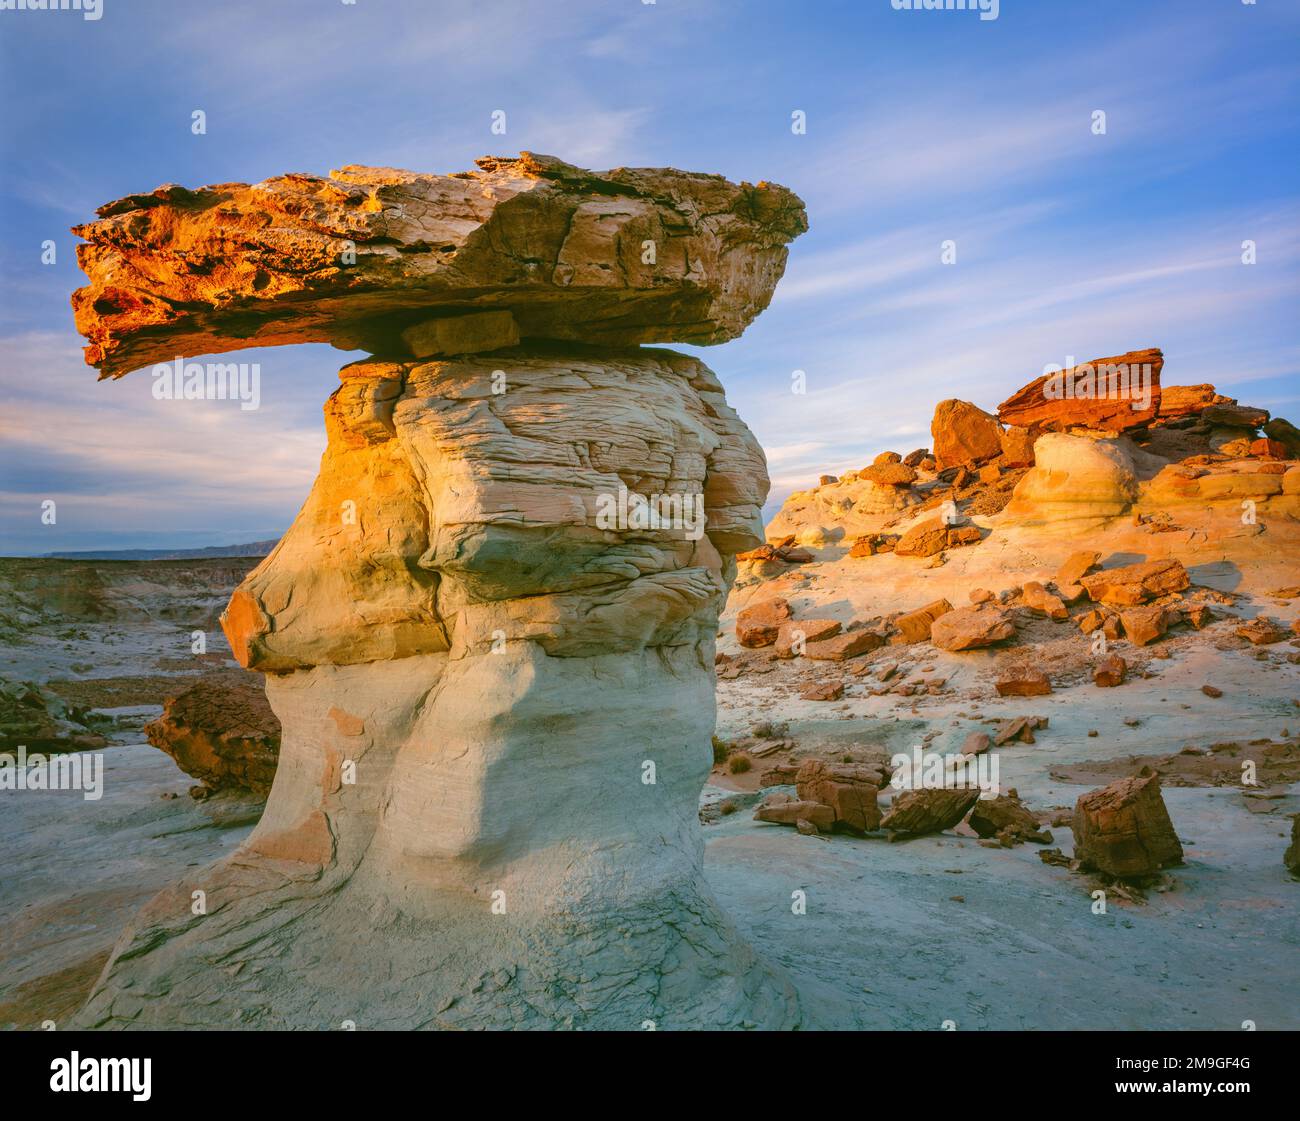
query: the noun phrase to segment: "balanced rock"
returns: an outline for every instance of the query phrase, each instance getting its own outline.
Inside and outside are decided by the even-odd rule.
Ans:
[[[1117,780],[1107,786],[1081,795],[1077,802],[1073,822],[1075,855],[1084,866],[1121,879],[1153,874],[1166,865],[1180,863],[1184,855],[1161,794],[1158,776],[1148,767],[1143,767],[1138,775]]]
[[[499,314],[495,345],[440,353],[461,353],[512,345],[510,338],[624,345],[660,341],[715,343],[734,338],[766,307],[785,266],[788,242],[808,228],[803,205],[789,190],[772,184],[733,184],[718,176],[642,167],[592,173],[552,157],[524,152],[518,158],[484,157],[474,171],[442,175],[352,165],[321,178],[291,173],[254,184],[224,183],[191,190],[171,184],[99,207],[99,220],[76,227],[79,262],[91,282],[72,297],[78,330],[87,337],[86,360],[108,377],[186,356],[289,343],[322,342],[396,358],[432,355],[442,332],[461,328],[429,327],[404,340],[404,332],[430,321],[486,311]],[[655,246],[653,264],[643,260],[647,241]]]
[[[260,680],[231,672],[202,678],[165,702],[163,714],[143,728],[149,742],[173,758],[180,769],[212,790],[238,789],[264,795],[269,791],[276,772],[281,736],[280,724],[267,700],[265,686]]]
[[[457,177],[351,169],[328,180],[292,175],[254,187],[169,188],[105,207],[81,254],[91,282],[76,301],[90,361],[113,376],[175,354],[314,340],[367,348],[375,357],[347,366],[325,408],[327,445],[315,487],[283,540],[234,592],[221,623],[241,664],[267,673],[267,697],[283,728],[278,772],[261,821],[233,854],[204,869],[191,869],[147,906],[121,938],[76,1023],[81,1026],[318,1028],[350,1019],[379,1028],[620,1028],[649,1019],[682,1026],[794,1028],[804,1019],[791,984],[759,959],[723,914],[705,881],[698,797],[711,767],[716,627],[740,553],[763,544],[761,510],[768,488],[762,450],[697,357],[623,345],[657,338],[708,342],[733,337],[763,308],[782,270],[786,242],[804,228],[803,207],[788,191],[662,169],[592,173],[528,155]],[[502,320],[411,332],[426,320],[509,311],[520,343],[456,356],[415,357],[410,348],[486,345],[512,337]],[[662,776],[652,800],[633,778],[649,752]],[[382,930],[382,954],[348,954]],[[211,903],[201,922],[190,911],[200,889]],[[657,246],[656,264],[642,264],[644,242]]]

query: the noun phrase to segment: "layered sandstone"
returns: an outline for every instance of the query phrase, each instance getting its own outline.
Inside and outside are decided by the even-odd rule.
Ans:
[[[377,356],[346,367],[325,409],[328,445],[316,484],[288,534],[235,591],[222,621],[238,660],[267,675],[267,696],[284,729],[278,771],[262,822],[236,853],[157,897],[123,936],[80,1020],[92,1026],[435,1027],[794,1027],[802,1020],[794,991],[738,937],[703,882],[698,797],[712,760],[714,636],[739,553],[761,544],[767,480],[762,450],[697,358],[612,344],[659,336],[710,342],[737,334],[765,305],[784,264],[785,242],[803,228],[802,205],[787,191],[668,171],[590,173],[527,155],[457,177],[354,171],[326,182],[292,177],[210,199],[163,198],[107,208],[128,248],[98,233],[86,261],[93,289],[131,263],[141,293],[183,296],[192,277],[172,247],[207,230],[206,252],[232,269],[170,319],[120,318],[118,304],[79,299],[91,360],[118,374],[161,352],[319,339],[364,340]],[[308,281],[258,284],[241,253],[267,245],[278,221],[290,225],[284,274],[308,274],[340,231],[372,230],[369,279],[359,289],[329,271]],[[257,223],[240,219],[268,192],[295,203]],[[625,252],[657,237],[659,266],[637,273]],[[483,308],[509,312],[516,333],[480,319]]]
[[[86,241],[77,254],[90,283],[72,296],[78,329],[87,338],[86,359],[105,376],[117,376],[154,363],[253,346],[322,342],[396,358],[491,351],[524,340],[546,339],[618,345],[670,341],[716,343],[736,337],[767,304],[786,263],[786,244],[807,228],[803,204],[788,189],[666,169],[624,168],[594,173],[545,155],[523,153],[517,158],[484,157],[473,171],[439,175],[349,165],[324,177],[289,173],[257,184],[226,183],[190,189],[171,184],[101,206],[98,220],[74,228]],[[471,322],[446,326],[441,320],[470,315]]]

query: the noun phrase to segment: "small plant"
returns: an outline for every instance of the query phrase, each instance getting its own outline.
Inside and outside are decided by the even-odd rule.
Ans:
[[[721,739],[715,735],[712,739],[713,760],[715,764],[720,764],[726,762],[733,745],[727,741]]]
[[[727,816],[736,813],[738,808],[737,804],[732,800],[728,799],[720,803],[719,809],[722,816]]]
[[[752,759],[746,752],[737,752],[729,756],[727,761],[729,770],[733,774],[739,774],[747,772],[752,769]]]

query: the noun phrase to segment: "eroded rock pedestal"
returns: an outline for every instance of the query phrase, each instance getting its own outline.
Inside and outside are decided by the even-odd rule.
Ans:
[[[367,361],[346,366],[325,410],[329,443],[315,487],[289,533],[234,594],[222,623],[241,663],[268,674],[267,695],[284,728],[278,770],[263,820],[238,852],[156,897],[125,933],[79,1020],[85,1026],[161,1026],[549,1028],[797,1027],[802,1017],[792,987],[757,958],[718,908],[703,881],[698,796],[712,761],[714,635],[740,552],[760,544],[767,480],[762,452],[703,363],[678,353],[523,337],[517,345],[467,357]],[[756,269],[727,306],[738,331],[765,304],[781,268]],[[744,240],[732,240],[725,256],[743,273]],[[654,499],[665,517],[647,519],[639,498]],[[769,243],[779,235],[754,218]]]

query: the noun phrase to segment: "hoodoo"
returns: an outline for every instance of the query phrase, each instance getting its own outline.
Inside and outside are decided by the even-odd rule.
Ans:
[[[89,285],[73,297],[89,363],[109,377],[184,355],[319,340],[373,355],[344,367],[324,410],[329,443],[313,490],[286,536],[233,594],[222,622],[239,662],[267,675],[267,695],[283,727],[278,770],[262,821],[238,851],[155,897],[121,938],[78,1022],[101,1027],[361,1027],[790,1028],[803,1020],[795,992],[740,939],[703,882],[698,797],[711,763],[716,622],[735,574],[734,555],[762,544],[761,508],[769,488],[762,451],[700,360],[638,343],[733,339],[767,304],[784,269],[787,243],[807,228],[802,202],[786,189],[658,168],[591,172],[527,152],[517,159],[480,159],[478,171],[440,176],[371,168],[188,190],[171,185],[110,204],[78,231]],[[702,534],[692,519],[602,517],[630,497],[704,513]]]

